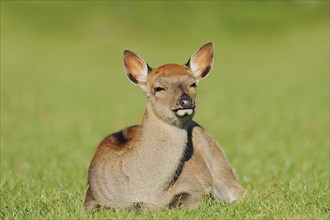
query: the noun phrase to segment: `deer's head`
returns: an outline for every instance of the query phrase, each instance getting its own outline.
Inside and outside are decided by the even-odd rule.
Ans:
[[[124,54],[125,71],[130,81],[142,88],[145,92],[148,98],[148,105],[149,103],[153,112],[162,120],[168,123],[176,126],[183,127],[187,122],[191,120],[195,110],[196,88],[199,81],[205,78],[211,70],[213,62],[213,44],[210,42],[204,45],[193,54],[185,65],[171,64],[166,64],[156,68],[151,68],[139,55],[125,49]]]

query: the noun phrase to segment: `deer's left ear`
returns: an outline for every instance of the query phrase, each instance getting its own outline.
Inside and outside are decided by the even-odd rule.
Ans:
[[[193,74],[197,81],[199,81],[207,76],[211,69],[213,64],[213,42],[209,42],[205,44],[194,53],[185,65],[191,70]]]

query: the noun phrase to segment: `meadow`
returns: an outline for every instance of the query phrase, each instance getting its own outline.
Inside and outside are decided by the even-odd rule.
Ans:
[[[1,138],[0,219],[330,219],[329,159],[329,1],[296,1],[292,2],[276,1],[135,2],[99,1],[1,1]],[[232,165],[236,168],[241,183],[248,192],[248,198],[231,204],[219,203],[206,199],[197,210],[172,209],[138,214],[131,210],[112,210],[93,213],[85,211],[83,204],[86,187],[88,166],[98,143],[104,137],[127,126],[140,123],[146,99],[142,91],[128,81],[124,73],[122,55],[123,49],[129,49],[139,54],[153,67],[168,63],[185,63],[193,52],[207,41],[213,41],[215,48],[214,67],[209,76],[199,84],[195,120],[217,139],[224,149]]]

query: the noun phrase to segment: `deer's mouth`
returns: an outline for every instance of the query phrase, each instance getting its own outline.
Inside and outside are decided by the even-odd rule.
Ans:
[[[193,114],[195,109],[193,108],[181,108],[173,110],[177,116],[182,117],[189,116]]]

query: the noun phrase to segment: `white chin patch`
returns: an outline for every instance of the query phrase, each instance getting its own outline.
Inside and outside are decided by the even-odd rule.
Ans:
[[[181,117],[187,115],[191,115],[193,113],[193,109],[180,109],[182,110],[178,110],[177,109],[176,114]]]

